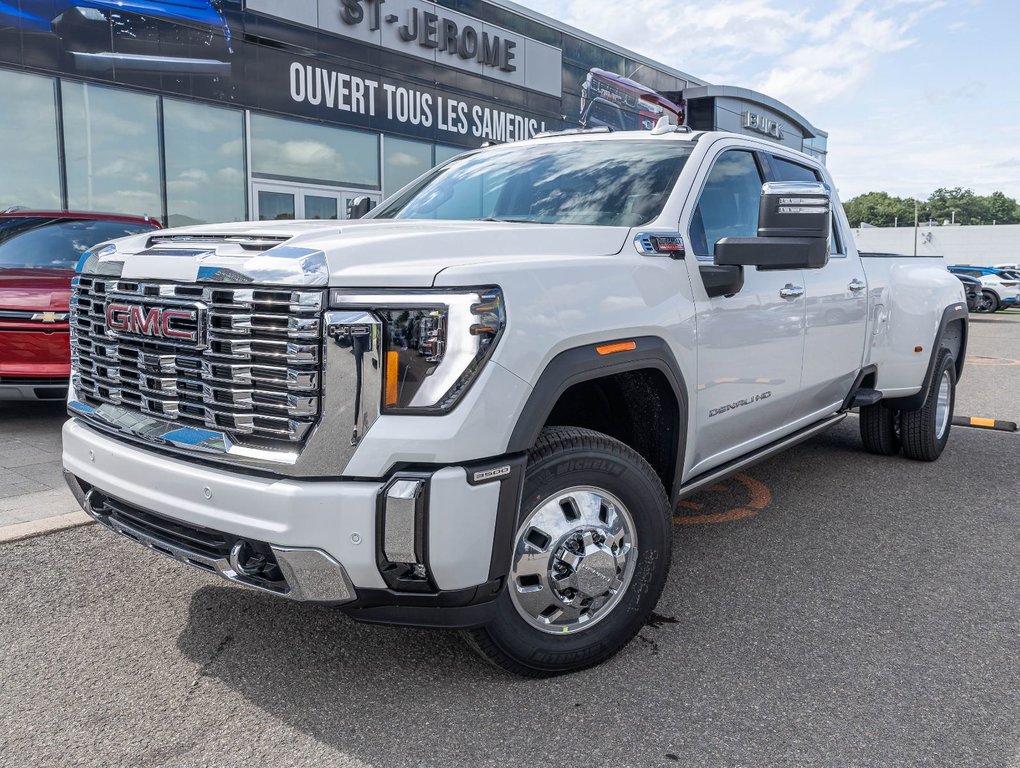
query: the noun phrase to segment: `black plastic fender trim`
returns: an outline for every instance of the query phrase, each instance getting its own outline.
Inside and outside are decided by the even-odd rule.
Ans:
[[[961,378],[966,354],[968,335],[968,310],[965,301],[950,305],[944,311],[932,345],[929,361],[921,389],[917,394],[899,398],[883,399],[884,403],[891,408],[908,411],[920,409],[923,405],[932,381],[936,359],[941,348],[942,338],[948,325],[954,322],[961,322],[961,344],[959,353],[955,362],[957,377],[957,382]]]
[[[511,435],[507,449],[508,453],[525,452],[534,444],[560,396],[573,385],[587,381],[630,371],[649,368],[661,372],[666,378],[678,402],[677,447],[673,482],[669,492],[671,502],[675,502],[682,482],[689,408],[686,383],[672,350],[665,340],[654,335],[619,339],[611,339],[566,350],[552,359],[540,376],[526,404]],[[601,356],[596,350],[597,346],[626,341],[635,341],[635,349]]]
[[[465,589],[426,594],[402,592],[390,589],[368,589],[356,588],[357,600],[343,605],[339,608],[351,618],[359,622],[427,628],[462,629],[481,626],[491,620],[494,612],[494,601],[502,591],[504,580],[498,579],[478,586]]]

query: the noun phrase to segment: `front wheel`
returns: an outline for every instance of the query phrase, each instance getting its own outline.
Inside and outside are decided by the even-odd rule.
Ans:
[[[1000,303],[998,297],[994,292],[987,290],[983,290],[978,304],[977,311],[981,313],[992,313],[998,311],[1000,307]]]
[[[934,461],[940,456],[948,440],[955,403],[956,371],[952,354],[948,349],[941,349],[938,354],[932,379],[924,403],[920,409],[915,411],[901,411],[900,416],[900,433],[903,444],[903,454],[910,458],[925,461]]]
[[[649,464],[628,446],[603,434],[580,428],[557,427],[544,429],[529,455],[522,504],[506,588],[497,600],[496,616],[487,626],[464,633],[470,645],[490,662],[521,675],[536,677],[572,672],[598,664],[616,653],[641,629],[659,599],[668,572],[672,546],[671,511],[661,482]]]

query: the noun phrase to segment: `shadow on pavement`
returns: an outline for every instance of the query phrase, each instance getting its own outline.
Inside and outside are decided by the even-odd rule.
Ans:
[[[207,676],[230,687],[266,714],[372,766],[570,763],[584,755],[586,765],[742,764],[964,765],[1005,763],[1015,755],[1018,721],[1017,517],[1005,500],[965,511],[955,504],[981,486],[967,474],[976,469],[1016,480],[1015,460],[999,446],[989,453],[989,435],[960,431],[940,464],[866,456],[861,451],[853,418],[835,430],[750,471],[755,481],[770,489],[769,503],[748,517],[716,525],[677,525],[675,562],[656,617],[619,656],[595,670],[549,680],[524,680],[507,675],[474,657],[453,633],[358,625],[335,610],[298,605],[233,588],[204,587],[194,592],[178,648]]]

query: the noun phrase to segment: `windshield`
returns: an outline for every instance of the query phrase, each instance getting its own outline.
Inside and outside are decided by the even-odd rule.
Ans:
[[[509,145],[460,157],[422,177],[407,191],[375,210],[371,218],[516,221],[531,223],[619,226],[635,227],[656,218],[693,148],[685,141],[607,140],[545,143],[520,146]]]
[[[123,237],[152,229],[148,226],[123,222],[77,219],[63,219],[48,217],[19,217],[0,219],[0,268],[74,268],[83,253],[93,246],[104,241]]]

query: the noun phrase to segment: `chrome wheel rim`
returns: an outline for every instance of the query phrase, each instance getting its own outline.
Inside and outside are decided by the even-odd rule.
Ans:
[[[515,608],[530,625],[546,633],[566,634],[585,630],[608,616],[619,603],[631,582],[637,561],[637,537],[632,517],[620,500],[605,490],[587,485],[566,489],[542,501],[528,516],[517,532],[508,588]]]
[[[948,426],[950,414],[951,388],[952,385],[949,370],[944,371],[940,380],[937,396],[936,409],[936,439],[941,439],[944,435]]]

